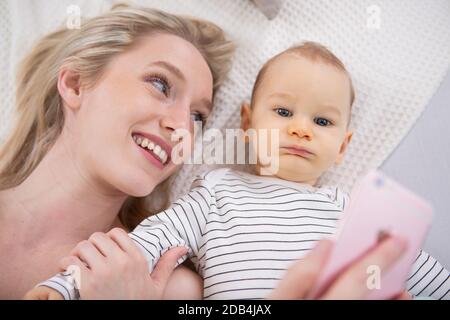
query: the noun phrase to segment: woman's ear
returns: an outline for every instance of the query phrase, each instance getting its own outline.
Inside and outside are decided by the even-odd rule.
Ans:
[[[348,131],[345,136],[344,140],[341,145],[339,153],[335,162],[336,165],[339,165],[342,161],[346,150],[352,138],[353,134],[353,132],[352,131]]]
[[[240,116],[241,114],[241,129],[245,131],[249,129],[250,125],[251,115],[251,111],[250,104],[247,102],[243,102],[241,106],[241,111]]]
[[[57,87],[60,95],[62,99],[68,107],[74,110],[78,109],[81,105],[81,93],[80,78],[79,74],[67,68],[64,68],[59,71],[58,78]]]

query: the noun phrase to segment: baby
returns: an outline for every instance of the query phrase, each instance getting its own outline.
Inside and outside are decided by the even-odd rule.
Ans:
[[[169,209],[146,219],[129,235],[145,255],[151,270],[164,252],[175,246],[185,246],[189,248],[186,258],[190,258],[204,281],[204,299],[259,299],[267,297],[293,262],[300,259],[324,236],[333,234],[346,204],[349,200],[347,195],[337,187],[318,185],[318,178],[330,167],[341,162],[352,136],[349,126],[354,90],[350,76],[341,61],[326,48],[316,43],[308,42],[287,50],[270,59],[260,71],[256,79],[250,104],[244,103],[241,110],[241,125],[243,130],[254,129],[278,129],[277,169],[267,176],[267,163],[257,162],[254,168],[255,175],[222,168],[205,173],[195,180],[189,193],[174,203]],[[426,253],[421,252],[414,265],[407,287],[412,295],[431,296],[438,299],[449,298],[449,272]],[[67,299],[77,298],[77,291],[66,279],[64,275],[59,275],[40,284],[58,291]],[[274,148],[274,141],[268,141],[268,149]],[[258,147],[261,142],[258,135],[254,144]]]

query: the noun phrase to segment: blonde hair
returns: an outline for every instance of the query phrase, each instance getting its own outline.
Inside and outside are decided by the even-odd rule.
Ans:
[[[167,13],[154,9],[121,5],[116,5],[109,13],[87,20],[79,29],[72,30],[63,28],[42,38],[24,58],[18,67],[16,102],[17,120],[15,126],[0,151],[0,190],[17,186],[29,176],[52,146],[62,131],[64,120],[61,98],[57,89],[58,71],[64,66],[80,74],[81,85],[93,85],[99,78],[109,61],[116,55],[122,53],[136,44],[140,37],[162,32],[178,36],[192,43],[204,57],[212,72],[214,94],[227,75],[235,47],[231,41],[227,40],[222,29],[211,22]],[[153,194],[149,197],[143,198],[130,197],[123,205],[119,214],[122,224],[131,229],[151,213],[145,208],[151,208],[154,198]],[[154,206],[150,211],[161,209],[168,204],[167,199]],[[170,178],[156,189],[167,188]]]
[[[252,100],[253,102],[258,88],[267,70],[272,63],[281,56],[288,54],[292,54],[306,58],[313,62],[318,61],[329,64],[335,67],[346,74],[349,80],[350,84],[350,108],[353,104],[355,99],[355,92],[351,76],[342,61],[327,48],[324,46],[316,42],[307,41],[299,45],[294,46],[276,55],[267,61],[259,71],[254,84],[252,92]]]

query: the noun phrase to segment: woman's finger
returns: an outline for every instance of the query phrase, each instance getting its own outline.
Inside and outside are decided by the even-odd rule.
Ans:
[[[61,272],[66,271],[69,267],[73,265],[79,267],[81,271],[85,271],[85,272],[89,271],[89,270],[85,263],[82,262],[78,257],[74,256],[68,256],[63,258],[59,261],[58,266]]]
[[[86,240],[79,243],[72,252],[71,255],[78,257],[79,259],[87,265],[90,270],[94,270],[96,266],[104,264],[106,258],[102,254],[93,244]]]
[[[107,234],[121,249],[122,250],[132,257],[136,259],[139,259],[144,257],[140,250],[129,236],[127,232],[122,229],[118,228],[115,228],[110,231]]]
[[[401,257],[404,252],[407,244],[402,240],[396,237],[389,237],[384,240],[376,247],[348,268],[341,274],[322,297],[324,299],[364,299],[370,291],[369,286],[367,284],[369,266],[370,267],[376,266],[381,272],[381,276]]]
[[[318,242],[314,249],[310,252],[301,260],[295,263],[287,272],[279,284],[272,293],[270,299],[304,299],[316,281],[318,276],[323,268],[333,246],[333,242],[324,238]]]
[[[157,285],[161,288],[165,288],[169,278],[173,271],[176,266],[177,261],[186,254],[187,254],[188,250],[186,247],[176,247],[171,249],[164,253],[157,263],[151,274],[151,277],[155,283]]]
[[[396,297],[396,300],[412,300],[412,298],[411,294],[406,291],[403,291],[400,295]]]
[[[109,235],[100,232],[96,232],[90,236],[89,241],[90,242],[97,248],[104,257],[109,257],[114,256],[121,252],[122,252],[122,250],[113,239],[111,239]]]

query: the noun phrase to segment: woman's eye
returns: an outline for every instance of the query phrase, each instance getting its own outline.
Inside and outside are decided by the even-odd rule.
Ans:
[[[288,117],[292,116],[292,113],[288,110],[284,108],[276,108],[275,111],[277,114],[283,117]]]
[[[153,87],[154,87],[159,91],[163,93],[166,97],[168,96],[170,91],[170,87],[168,83],[165,79],[158,77],[152,77],[147,80],[147,81],[151,83]]]
[[[315,120],[316,124],[318,124],[320,126],[326,126],[331,124],[332,123],[328,120],[323,118],[316,118]]]

